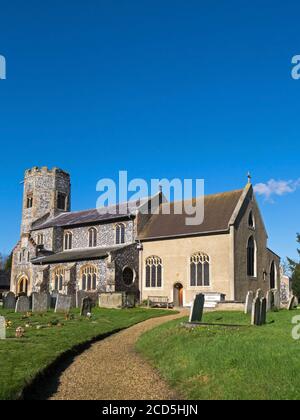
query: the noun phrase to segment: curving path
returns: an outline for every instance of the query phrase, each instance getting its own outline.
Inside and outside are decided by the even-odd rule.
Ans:
[[[56,400],[174,400],[179,398],[171,388],[160,378],[158,374],[135,350],[135,344],[141,334],[157,326],[174,319],[187,315],[189,311],[183,310],[179,314],[151,319],[136,325],[95,344],[89,349],[74,359],[74,361],[59,377],[57,390],[49,399]]]

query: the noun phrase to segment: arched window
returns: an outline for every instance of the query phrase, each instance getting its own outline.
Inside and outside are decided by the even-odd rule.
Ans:
[[[197,253],[192,256],[190,262],[190,284],[192,287],[199,286],[210,286],[210,259],[208,255],[203,253]]]
[[[72,248],[72,242],[73,236],[71,232],[66,232],[64,236],[64,249],[67,250],[71,250]]]
[[[28,288],[29,282],[27,277],[26,276],[22,276],[19,281],[18,284],[18,294],[23,294],[27,295],[28,293]]]
[[[126,286],[129,286],[133,284],[134,280],[134,271],[129,267],[125,267],[123,271],[123,281]]]
[[[146,259],[146,287],[150,288],[158,288],[162,287],[162,259],[156,256],[152,256]]]
[[[54,275],[54,290],[59,291],[63,291],[65,278],[65,269],[63,268],[59,268],[55,270]]]
[[[254,239],[253,236],[251,236],[248,241],[247,250],[247,275],[251,277],[256,277],[256,244]]]
[[[255,227],[255,221],[252,209],[249,214],[248,223],[249,228],[254,229]]]
[[[84,267],[83,267],[81,271],[81,286],[82,290],[87,291],[95,291],[97,288],[97,274],[98,272],[96,267],[92,265],[88,265]]]
[[[97,230],[95,228],[91,228],[90,230],[89,228],[89,247],[96,247],[97,245]]]
[[[37,245],[42,246],[40,245],[44,245],[44,235],[42,234],[38,234],[37,239]]]
[[[270,289],[275,289],[276,287],[276,268],[274,260],[271,265],[270,272]]]
[[[124,244],[125,242],[125,226],[122,222],[121,224],[116,225],[116,244]]]

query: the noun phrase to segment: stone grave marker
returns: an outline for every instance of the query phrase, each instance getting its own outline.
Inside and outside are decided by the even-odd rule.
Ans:
[[[70,310],[72,301],[72,297],[70,296],[58,294],[56,301],[55,312],[55,313],[59,312],[64,313],[68,313]]]
[[[295,307],[295,296],[292,296],[289,300],[287,309],[290,311],[294,309]]]
[[[3,309],[11,310],[15,310],[16,304],[16,298],[14,293],[12,292],[8,292],[5,296],[4,294],[3,305]]]
[[[278,310],[280,309],[280,294],[279,290],[273,290],[274,302],[274,308]]]
[[[20,296],[17,301],[16,306],[15,312],[18,313],[25,313],[30,311],[30,302],[28,297],[26,296]]]
[[[261,301],[261,306],[260,321],[260,325],[264,325],[266,324],[267,312],[267,299],[265,298],[264,297]]]
[[[260,289],[257,289],[255,297],[256,298],[262,299],[264,297],[264,293],[263,293],[262,289],[258,288]]]
[[[252,307],[254,296],[253,291],[250,291],[247,293],[245,307],[244,313],[247,314],[251,313]]]
[[[267,293],[267,311],[271,311],[273,309],[274,305],[274,294],[272,290],[269,290]]]
[[[0,316],[0,340],[5,340],[6,338],[6,322],[4,317]]]
[[[48,308],[48,300],[49,302],[48,294],[46,293],[34,293],[32,296],[32,312],[47,312]]]
[[[258,326],[261,325],[261,320],[260,322],[261,316],[261,301],[259,298],[255,298],[252,305],[252,309],[251,324],[254,325]]]
[[[89,297],[85,297],[84,299],[83,297],[81,308],[81,316],[87,317],[88,312],[89,313],[92,313],[92,301]]]
[[[55,309],[56,305],[57,298],[59,294],[59,292],[54,290],[54,292],[53,290],[50,296],[50,309]]]
[[[201,293],[196,295],[193,303],[191,308],[189,320],[190,323],[196,322],[200,322],[202,321],[203,313],[204,308],[205,298],[204,294]]]

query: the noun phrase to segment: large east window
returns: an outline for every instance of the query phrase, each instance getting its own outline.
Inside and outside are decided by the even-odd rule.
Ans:
[[[162,286],[162,259],[156,256],[152,256],[146,259],[146,287],[149,288],[161,288]]]
[[[210,257],[204,253],[200,252],[192,255],[190,262],[190,287],[203,286],[210,286]]]

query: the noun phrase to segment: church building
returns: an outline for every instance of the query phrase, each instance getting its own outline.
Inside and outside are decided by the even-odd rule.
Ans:
[[[200,226],[186,225],[186,214],[175,214],[174,203],[167,203],[162,191],[135,204],[120,203],[103,211],[96,209],[75,212],[71,212],[71,190],[70,175],[62,170],[35,167],[25,172],[21,237],[14,250],[11,279],[11,292],[29,295],[34,292],[58,292],[75,296],[77,291],[84,291],[92,294],[122,292],[134,293],[139,301],[146,301],[148,297],[167,298],[177,306],[189,306],[196,294],[201,292],[208,296],[219,296],[222,301],[243,302],[248,291],[280,289],[280,258],[267,247],[268,235],[255,196],[251,182],[239,190],[206,196],[204,200],[204,221]],[[157,209],[153,214],[145,214],[144,208]],[[172,214],[165,214],[163,206],[170,206]]]

